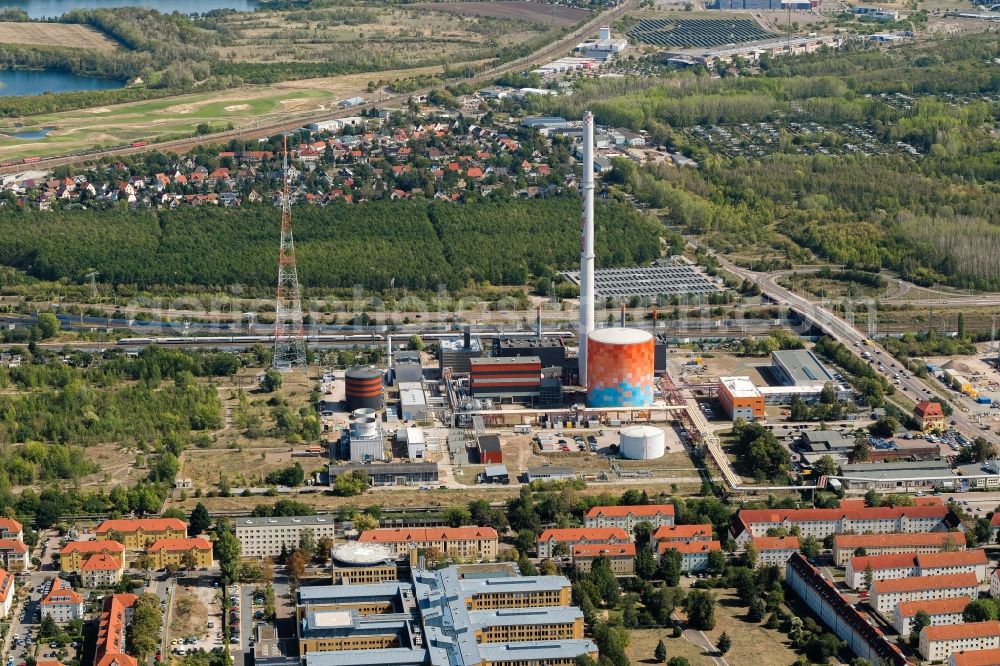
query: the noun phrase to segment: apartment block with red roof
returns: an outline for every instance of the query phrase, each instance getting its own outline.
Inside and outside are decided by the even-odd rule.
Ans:
[[[63,579],[55,578],[52,582],[48,593],[40,600],[41,618],[50,617],[57,623],[63,623],[76,619],[83,619],[83,597],[78,593]]]
[[[658,552],[660,543],[701,541],[713,541],[713,528],[711,524],[689,524],[683,525],[663,526],[654,531],[649,539],[654,552]]]
[[[992,620],[991,621],[970,623],[946,626],[932,626],[924,627],[921,631],[919,641],[919,651],[925,660],[932,661],[940,661],[949,657],[952,653],[962,651],[983,650],[1000,648],[1000,621]]]
[[[965,551],[941,552],[923,554],[905,553],[856,557],[851,559],[846,569],[846,584],[854,590],[863,587],[866,573],[870,567],[873,581],[897,579],[913,576],[929,576],[962,573],[973,573],[980,584],[986,580],[987,557],[983,549]]]
[[[947,664],[950,666],[1000,666],[1000,648],[994,649],[953,652],[949,657]]]
[[[112,540],[70,541],[60,551],[59,555],[60,571],[67,573],[80,573],[87,561],[96,555],[106,554],[120,560],[124,563],[125,555],[125,545]]]
[[[537,540],[538,558],[553,558],[558,544],[564,544],[567,554],[571,553],[574,545],[581,544],[611,545],[631,542],[629,536],[623,529],[615,527],[608,528],[554,528],[544,530]]]
[[[990,589],[991,597],[995,599],[1000,599],[1000,569],[995,569],[990,576]]]
[[[119,519],[105,520],[96,530],[96,538],[100,540],[111,539],[118,540],[128,551],[138,551],[145,550],[159,539],[185,538],[187,534],[187,523],[177,518],[144,518],[140,519]]]
[[[7,571],[0,569],[0,620],[6,618],[12,606],[15,595],[15,579],[14,575]]]
[[[963,596],[978,599],[978,584],[974,574],[970,573],[936,576],[918,576],[892,580],[875,581],[870,591],[869,605],[887,616],[899,603],[913,601],[926,601]]]
[[[661,542],[658,547],[658,554],[661,558],[668,550],[677,550],[681,556],[681,573],[695,573],[707,570],[709,552],[721,552],[722,548],[720,541],[691,541],[689,542]]]
[[[631,535],[639,523],[646,522],[650,523],[654,530],[663,526],[672,526],[675,522],[675,508],[671,503],[662,505],[606,506],[594,506],[584,515],[584,526],[589,528],[619,527]]]
[[[776,537],[765,537],[752,538],[752,543],[758,554],[757,566],[779,566],[783,570],[789,558],[795,553],[799,551],[800,545],[799,540],[796,536]]]
[[[916,562],[919,575],[925,576],[932,575],[940,575],[973,572],[980,584],[986,581],[986,574],[988,559],[983,549],[975,549],[961,552],[942,552],[917,555]]]
[[[577,544],[572,547],[573,565],[578,573],[586,573],[591,570],[594,560],[600,557],[608,558],[611,570],[616,576],[633,576],[635,571],[635,563],[636,547],[634,543],[610,544]]]
[[[106,598],[99,623],[95,655],[94,666],[138,666],[135,658],[125,653],[125,629],[131,620],[132,608],[138,599],[134,594],[125,593],[112,595]]]
[[[927,601],[914,601],[898,603],[894,611],[894,626],[901,636],[905,638],[910,634],[914,617],[919,611],[923,611],[930,616],[930,626],[945,626],[963,623],[963,611],[971,600],[968,596],[957,597]]]
[[[996,511],[992,516],[990,521],[990,525],[992,537],[991,541],[996,542],[1000,533],[1000,511]]]
[[[29,550],[26,544],[22,540],[11,538],[0,539],[0,566],[12,572],[17,572],[28,571],[30,568],[30,561]]]
[[[920,554],[937,552],[947,550],[966,550],[964,534],[956,532],[928,532],[907,534],[898,533],[890,534],[839,534],[834,537],[833,551],[834,561],[837,566],[846,566],[850,559],[861,554],[869,556],[903,553],[913,553]]]
[[[394,549],[398,557],[405,557],[411,549],[435,549],[441,553],[468,559],[492,560],[496,558],[498,547],[498,535],[495,529],[488,527],[467,526],[455,528],[385,528],[363,531],[359,537],[358,541],[379,543]]]
[[[122,556],[117,556],[107,553],[98,553],[88,558],[81,568],[80,573],[82,585],[87,588],[110,587],[120,582],[124,573],[124,560]]]
[[[201,537],[192,538],[175,538],[158,540],[150,546],[147,552],[154,560],[156,569],[165,569],[175,567],[179,569],[207,569],[213,566],[213,547],[210,541]]]
[[[799,527],[801,537],[811,536],[822,540],[831,535],[847,533],[867,534],[872,533],[912,533],[938,531],[946,529],[945,519],[949,514],[949,508],[942,506],[909,506],[905,507],[883,507],[812,509],[747,509],[739,511],[732,527],[738,544],[744,548],[752,537],[766,536],[768,529]]]

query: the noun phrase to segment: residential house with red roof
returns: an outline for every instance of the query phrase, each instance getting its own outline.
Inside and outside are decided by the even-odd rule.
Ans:
[[[467,526],[455,528],[385,528],[363,531],[359,537],[359,542],[370,542],[383,544],[395,550],[397,556],[405,557],[411,549],[433,550],[467,559],[492,560],[496,558],[498,547],[498,534],[494,528],[488,527]]]
[[[177,518],[143,518],[139,519],[117,519],[105,520],[96,530],[96,539],[101,540],[110,539],[114,537],[130,551],[145,550],[157,540],[162,539],[183,538],[187,536],[187,523]]]
[[[949,508],[942,506],[903,506],[899,507],[868,507],[856,509],[833,508],[825,509],[744,509],[738,513],[733,526],[733,532],[738,544],[744,548],[752,537],[766,536],[768,529],[799,527],[801,537],[812,536],[820,540],[834,534],[851,533],[877,533],[946,531],[949,525],[945,521],[949,514]]]
[[[795,536],[773,537],[764,536],[752,538],[752,543],[758,554],[757,566],[779,566],[783,570],[789,558],[800,549],[799,539]]]
[[[108,553],[99,553],[90,557],[83,565],[80,572],[82,585],[87,588],[110,587],[120,582],[124,573],[124,557],[116,557]]]
[[[76,619],[83,619],[83,597],[77,592],[64,580],[56,577],[52,582],[49,591],[40,602],[41,618],[50,617],[56,622],[61,624]]]
[[[949,657],[947,666],[1000,666],[1000,648],[993,649],[953,652]]]
[[[609,560],[611,571],[617,576],[633,576],[635,571],[636,544],[632,543],[622,543],[620,544],[575,544],[571,551],[573,565],[578,573],[586,573],[591,570],[594,560],[600,557],[605,557]]]
[[[681,573],[695,573],[705,571],[708,567],[709,552],[722,552],[721,542],[717,541],[692,541],[688,542],[660,542],[657,553],[662,558],[669,550],[677,550],[681,557]]]
[[[985,581],[988,560],[983,549],[950,552],[946,551],[924,554],[906,553],[855,557],[847,564],[845,581],[850,588],[857,589],[864,586],[866,573],[870,569],[873,580],[887,580],[903,578],[911,576],[929,576],[962,573],[973,573],[980,584]]]
[[[213,566],[213,547],[210,541],[201,537],[191,538],[170,538],[158,540],[150,546],[147,552],[153,557],[156,569],[165,569],[175,567],[179,569],[207,569]]]
[[[616,527],[608,527],[606,528],[552,528],[544,530],[536,542],[539,558],[549,558],[554,557],[557,545],[562,544],[565,548],[567,555],[571,553],[574,545],[582,544],[612,545],[631,542],[629,536],[623,529]]]
[[[914,553],[919,554],[937,552],[944,550],[966,550],[964,534],[956,532],[928,532],[924,533],[856,534],[839,534],[834,536],[833,553],[836,566],[845,566],[852,557],[863,555],[880,555],[896,553]]]
[[[920,610],[928,614],[931,626],[943,626],[964,623],[963,611],[971,600],[969,597],[961,596],[951,598],[923,601],[912,601],[899,603],[894,611],[894,626],[903,638],[909,635],[913,626],[913,619]]]
[[[602,527],[619,527],[631,535],[638,524],[645,522],[651,524],[654,530],[664,526],[673,526],[675,521],[675,507],[670,503],[660,505],[604,506],[596,506],[587,511],[584,517],[584,525],[589,528]]]
[[[60,550],[59,557],[60,571],[67,573],[79,573],[87,561],[95,555],[106,554],[124,561],[125,549],[124,545],[116,541],[106,539],[104,540],[74,541],[69,542]]]
[[[930,661],[940,661],[949,657],[952,653],[960,651],[995,649],[1000,648],[1000,621],[991,620],[989,621],[943,626],[926,626],[921,631],[919,641],[919,652],[924,659]]]
[[[95,655],[94,666],[138,666],[135,658],[125,653],[125,630],[131,620],[132,609],[138,598],[134,594],[125,593],[112,595],[106,598],[99,622]]]
[[[928,401],[924,400],[917,403],[914,410],[916,419],[920,428],[924,431],[939,429],[943,429],[945,417],[941,404],[935,401]]]
[[[15,597],[15,578],[13,574],[0,568],[0,620],[6,618],[10,611]]]
[[[978,598],[978,583],[973,573],[962,573],[937,576],[916,576],[893,580],[883,580],[874,582],[870,590],[869,605],[887,616],[900,602],[930,600],[962,596],[967,596],[973,599]]]

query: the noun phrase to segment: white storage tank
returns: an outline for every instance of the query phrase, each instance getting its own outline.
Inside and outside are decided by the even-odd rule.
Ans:
[[[626,458],[636,460],[658,459],[665,454],[665,435],[662,429],[646,425],[639,425],[625,428],[620,432],[620,452]]]

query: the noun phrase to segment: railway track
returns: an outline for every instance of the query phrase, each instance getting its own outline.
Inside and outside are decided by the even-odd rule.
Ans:
[[[409,93],[392,95],[344,109],[291,116],[271,124],[239,128],[195,137],[158,142],[139,142],[135,145],[130,144],[76,152],[65,155],[40,158],[26,158],[17,162],[0,164],[0,174],[20,173],[28,168],[42,170],[110,157],[131,155],[153,150],[182,153],[202,145],[223,143],[232,139],[256,139],[296,130],[311,122],[353,116],[373,108],[404,103],[411,97],[428,93],[433,88],[427,87]],[[627,0],[608,12],[598,13],[557,41],[521,58],[495,66],[471,77],[455,82],[481,83],[513,71],[518,71],[572,48],[586,35],[602,24],[612,22],[636,4],[637,0]]]

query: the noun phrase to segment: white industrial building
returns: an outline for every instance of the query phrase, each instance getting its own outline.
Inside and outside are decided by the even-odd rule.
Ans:
[[[407,457],[411,460],[423,460],[426,446],[426,442],[423,429],[419,427],[406,427],[397,431],[396,438],[398,443],[403,444],[407,447]]]
[[[351,462],[363,463],[377,461],[384,461],[386,457],[386,442],[380,419],[373,409],[362,408],[352,412],[352,418],[347,433],[349,449],[349,458]]]

